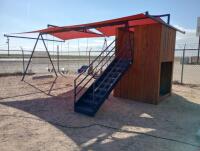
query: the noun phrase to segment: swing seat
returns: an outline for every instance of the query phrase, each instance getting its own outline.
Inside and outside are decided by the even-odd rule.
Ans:
[[[54,72],[54,69],[52,68],[47,68],[49,67],[45,68],[49,71],[47,72]]]
[[[82,67],[78,69],[78,73],[80,74],[81,73],[86,72],[89,66],[87,65],[82,65],[84,66],[80,66]]]
[[[94,77],[92,78],[97,79],[101,76],[102,73],[95,73],[93,75]]]
[[[61,68],[61,71],[59,71],[63,74],[67,74],[68,72],[65,68]]]

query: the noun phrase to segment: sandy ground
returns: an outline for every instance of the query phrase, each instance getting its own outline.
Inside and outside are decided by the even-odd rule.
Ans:
[[[198,84],[200,87],[200,65],[185,64],[183,68],[183,83],[188,84]],[[175,62],[174,63],[173,78],[174,81],[176,81],[180,82],[181,80],[182,64],[179,64],[181,63],[177,61]]]
[[[53,78],[32,80],[32,76],[27,76],[24,83],[20,81],[20,76],[0,77],[0,151],[43,151],[97,150],[120,150],[143,151],[200,151],[200,138],[196,137],[197,132],[200,128],[200,87],[193,87],[173,85],[173,95],[164,100],[158,106],[117,98],[115,98],[111,95],[107,101],[103,105],[97,114],[94,118],[89,117],[73,112],[73,76]]]

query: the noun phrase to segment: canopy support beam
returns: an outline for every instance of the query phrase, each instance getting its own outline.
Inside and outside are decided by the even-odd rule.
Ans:
[[[149,15],[149,13],[147,12],[144,14],[149,18],[159,23],[161,23],[169,27],[170,28],[175,30],[183,34],[185,34],[185,31],[180,30],[174,27],[167,23],[163,22],[162,22],[158,19],[154,16],[156,15],[152,16],[154,15]],[[162,15],[164,16],[160,15],[158,16],[162,17],[167,15],[166,14]],[[168,22],[169,22],[169,21],[168,20]]]
[[[170,24],[170,14],[163,14],[161,15],[151,15],[154,17],[167,17],[167,23]]]
[[[37,40],[37,38],[31,37],[20,36],[16,36],[4,34],[4,37],[10,38],[14,38],[27,39]],[[48,41],[61,42],[62,43],[63,41],[63,43],[66,41],[62,40],[53,40],[49,39],[45,39],[43,40]],[[43,39],[38,39],[41,40]]]

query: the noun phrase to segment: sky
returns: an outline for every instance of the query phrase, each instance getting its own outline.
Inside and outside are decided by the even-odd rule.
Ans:
[[[0,0],[0,46],[3,46],[7,40],[2,36],[5,34],[28,31],[44,28],[49,24],[58,25],[58,26],[69,25],[92,22],[121,17],[149,11],[151,15],[171,13],[171,24],[181,29],[186,31],[186,35],[177,34],[177,43],[197,43],[198,39],[195,35],[197,23],[197,17],[200,16],[200,0]],[[28,45],[31,43],[24,42]],[[11,41],[16,44],[14,40]]]

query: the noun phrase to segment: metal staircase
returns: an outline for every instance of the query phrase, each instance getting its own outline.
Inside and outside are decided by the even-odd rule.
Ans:
[[[94,116],[95,114],[107,98],[117,83],[121,78],[128,68],[129,66],[132,62],[132,60],[125,57],[123,57],[128,55],[125,53],[119,58],[120,57],[115,57],[115,41],[114,41],[103,51],[102,51],[100,55],[92,61],[88,68],[93,68],[93,74],[89,74],[83,73],[79,74],[74,81],[74,108],[75,112],[81,113],[90,116]],[[98,78],[95,79],[96,75]]]

